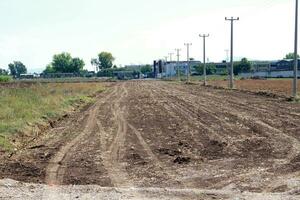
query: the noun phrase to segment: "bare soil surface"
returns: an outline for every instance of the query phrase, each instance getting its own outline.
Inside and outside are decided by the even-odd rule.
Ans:
[[[292,79],[288,80],[289,79],[279,79],[275,80],[236,80],[235,82],[235,86],[237,89],[256,92],[265,92],[273,94],[289,96],[293,95],[292,94]],[[226,80],[215,80],[213,81],[209,81],[209,85],[213,85],[214,86],[227,88],[228,86],[228,81]],[[300,92],[300,81],[298,84],[298,92]]]
[[[62,194],[61,199],[71,194],[72,189],[78,191],[78,198],[84,198],[90,194],[97,191],[112,197],[113,193],[126,195],[121,198],[116,197],[110,199],[158,199],[160,195],[166,199],[294,199],[300,198],[300,104],[288,102],[279,99],[235,91],[209,88],[196,85],[187,85],[175,83],[152,81],[133,81],[113,84],[103,93],[98,96],[95,104],[61,121],[27,148],[10,157],[2,156],[0,166],[0,179],[10,178],[18,181],[45,185],[35,185],[13,182],[11,187],[5,187],[5,181],[0,184],[0,194],[13,188],[18,188],[25,193],[32,188],[36,192],[59,190]],[[80,185],[73,188],[67,185]],[[7,194],[4,198],[11,198]]]

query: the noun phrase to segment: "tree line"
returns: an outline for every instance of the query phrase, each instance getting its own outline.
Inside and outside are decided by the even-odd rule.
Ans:
[[[89,73],[84,69],[85,63],[82,58],[75,57],[73,58],[70,53],[66,52],[62,52],[62,53],[54,55],[50,64],[48,64],[43,72],[44,74],[63,73],[71,73],[80,75]],[[97,74],[97,76],[113,76],[114,72],[121,71],[129,71],[131,70],[123,67],[118,67],[114,65],[115,57],[109,52],[101,52],[96,57],[91,59],[91,64],[95,67],[95,71]],[[20,61],[15,61],[8,65],[8,70],[0,68],[0,75],[10,75],[16,78],[20,77],[21,74],[26,74],[27,70],[26,66]],[[237,75],[243,72],[250,72],[254,70],[251,64],[246,57],[240,60],[242,61],[234,62],[234,74]],[[216,66],[213,64],[207,64],[207,74],[210,75],[215,74],[217,70]],[[139,72],[146,74],[152,72],[152,65],[146,65],[141,67]],[[203,71],[204,67],[202,63],[199,65],[194,67],[198,75],[203,75]],[[294,59],[294,53],[288,53],[283,59]],[[228,70],[224,70],[224,75],[228,74]]]
[[[234,62],[234,74],[237,75],[240,73],[245,72],[250,72],[254,69],[253,68],[251,64],[248,60],[247,58],[242,58],[241,61]],[[208,63],[206,66],[206,71],[207,75],[211,75],[216,74],[217,70],[217,68],[215,64]],[[199,75],[203,75],[204,71],[204,64],[199,64],[201,65],[194,66],[194,68]],[[223,75],[228,75],[228,71],[226,68],[223,72]]]
[[[16,78],[19,77],[20,77],[21,74],[25,74],[27,73],[27,69],[25,65],[22,62],[18,61],[14,61],[14,62],[9,64],[8,66],[8,70],[2,69],[0,67],[0,75],[3,76],[3,75],[5,76],[10,75]]]

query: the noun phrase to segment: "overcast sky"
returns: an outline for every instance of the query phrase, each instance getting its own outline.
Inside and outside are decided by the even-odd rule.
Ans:
[[[84,58],[87,68],[91,70],[90,59],[102,51],[111,51],[116,58],[116,65],[151,63],[155,59],[162,58],[177,48],[182,48],[182,59],[186,59],[186,53],[184,47],[184,42],[192,42],[191,57],[202,60],[202,40],[198,37],[199,33],[207,33],[211,35],[207,40],[207,55],[210,61],[220,61],[226,58],[225,49],[229,49],[230,41],[230,24],[224,20],[225,16],[239,16],[241,21],[235,22],[235,57],[246,57],[250,59],[259,59],[263,60],[280,59],[287,53],[293,51],[294,23],[294,0],[187,0],[0,0],[0,68],[7,68],[7,64],[17,59],[21,61],[32,71],[44,68],[51,60],[53,55],[64,51],[69,52],[75,57]]]

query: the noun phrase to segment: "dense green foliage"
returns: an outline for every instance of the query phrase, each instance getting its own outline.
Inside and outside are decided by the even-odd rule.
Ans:
[[[240,73],[241,73],[245,72],[243,73],[251,72],[252,68],[251,63],[246,59],[248,58],[243,58],[241,61],[237,62],[234,63],[234,74],[237,75]]]
[[[0,67],[0,75],[8,75],[8,71],[4,69],[1,69]]]
[[[212,64],[207,64],[206,67],[206,71],[207,75],[212,75],[216,73],[216,66]],[[197,74],[202,75],[204,74],[204,66],[205,65],[201,64],[199,65],[198,65],[194,67],[197,73]]]
[[[288,53],[285,57],[284,59],[294,59],[294,55],[296,54],[293,53]],[[297,54],[297,58],[300,58],[299,54],[298,56]]]
[[[91,61],[91,64],[95,66],[99,69],[101,70],[105,69],[109,69],[113,67],[113,63],[115,59],[112,55],[111,53],[107,52],[102,52],[100,53],[99,53],[97,58],[93,58]]]
[[[80,73],[81,69],[82,71],[85,64],[83,60],[79,58],[72,58],[71,54],[70,53],[62,52],[64,53],[54,55],[52,63],[46,66],[46,68],[43,73]]]
[[[15,77],[20,77],[21,74],[25,74],[27,73],[27,69],[25,65],[22,62],[18,61],[14,61],[14,62],[9,64],[8,66],[10,71],[10,74]]]
[[[9,76],[5,75],[0,75],[0,83],[7,82],[11,81],[13,79]]]
[[[152,66],[150,65],[146,65],[141,67],[141,72],[142,74],[146,74],[152,72]]]

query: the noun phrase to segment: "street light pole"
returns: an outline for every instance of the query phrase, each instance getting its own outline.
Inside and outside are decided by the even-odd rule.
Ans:
[[[295,32],[294,49],[294,72],[293,89],[293,97],[296,98],[297,98],[297,92],[298,72],[298,0],[296,0],[295,18]]]
[[[231,90],[232,89],[234,88],[234,77],[233,62],[233,23],[234,21],[238,21],[239,19],[239,17],[235,18],[234,17],[228,18],[226,16],[225,20],[227,21],[231,21],[231,53],[230,60],[231,64],[229,65],[231,65],[230,74],[230,82],[229,86]]]
[[[207,84],[207,77],[206,62],[206,37],[209,37],[209,34],[205,35],[206,34],[200,35],[202,34],[198,35],[203,38],[203,61],[204,67],[203,71],[204,79],[204,86],[208,85]]]
[[[177,53],[177,71],[178,81],[180,81],[180,69],[179,65],[180,57],[180,53],[181,49],[175,49],[175,50]]]
[[[187,66],[188,64],[187,69],[187,83],[190,83],[190,59],[189,54],[190,46],[193,44],[191,43],[187,43],[183,44],[187,47]]]

